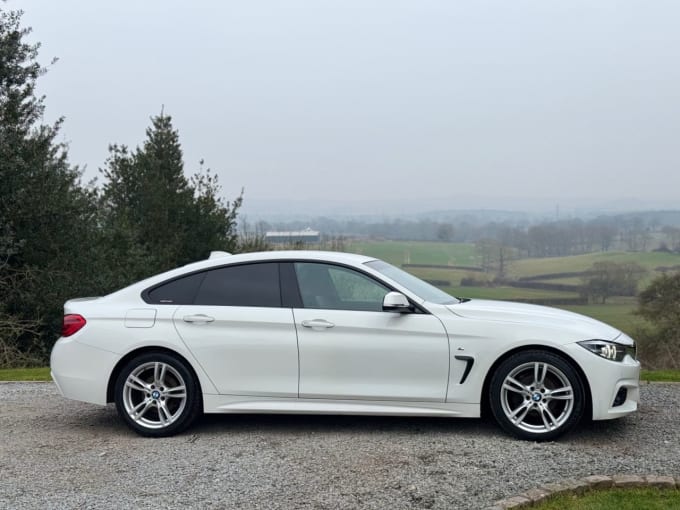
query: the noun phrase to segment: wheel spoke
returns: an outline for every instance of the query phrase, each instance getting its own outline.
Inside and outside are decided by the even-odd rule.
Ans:
[[[543,385],[547,371],[548,367],[547,363],[541,363],[537,362],[534,366],[534,383],[537,387]]]
[[[146,412],[153,404],[153,400],[145,400],[133,408],[130,414],[134,420],[138,420],[142,418]],[[142,406],[143,406],[143,409],[139,410]]]
[[[551,390],[545,394],[545,400],[573,400],[573,391],[571,386],[568,386],[552,390]]]
[[[521,405],[516,408],[509,416],[511,420],[517,423],[522,422],[528,413],[531,407],[532,403],[531,401],[524,401]]]
[[[168,425],[172,419],[172,417],[164,402],[157,402],[158,411],[158,415],[160,420],[163,425]]]
[[[186,396],[186,389],[184,385],[182,385],[175,387],[166,389],[165,394],[166,397],[171,398],[185,398]]]
[[[503,389],[524,395],[529,395],[530,393],[526,386],[525,386],[515,379],[511,377],[507,377],[503,385]]]
[[[548,431],[551,430],[557,426],[557,420],[546,405],[541,405],[539,408],[540,413],[545,426]]]
[[[125,385],[130,388],[137,391],[145,392],[149,390],[149,385],[145,382],[136,376],[131,374],[126,381]]]
[[[161,375],[163,364],[159,362],[154,363],[154,373],[153,377],[154,381],[155,384],[160,385],[161,383]]]
[[[164,386],[165,386],[165,378],[167,370],[167,366],[166,364],[162,364],[160,374],[158,380],[159,385]]]

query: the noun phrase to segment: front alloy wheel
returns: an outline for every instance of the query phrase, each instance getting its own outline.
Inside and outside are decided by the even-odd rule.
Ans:
[[[195,377],[179,359],[164,353],[148,353],[131,360],[120,373],[116,381],[115,398],[118,413],[131,428],[142,435],[149,436],[168,436],[179,432],[189,426],[200,411],[199,392]]]
[[[576,425],[583,415],[585,398],[582,384],[579,376],[570,364],[560,356],[544,351],[526,351],[515,354],[503,362],[494,373],[490,388],[491,409],[498,423],[507,431],[520,438],[534,440],[549,440],[558,437]]]

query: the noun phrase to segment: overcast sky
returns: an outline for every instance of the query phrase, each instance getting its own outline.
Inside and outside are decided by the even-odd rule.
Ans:
[[[33,40],[42,41],[41,60],[61,59],[39,83],[47,98],[46,121],[64,115],[63,139],[69,142],[71,162],[87,166],[86,177],[94,177],[106,159],[108,143],[141,144],[150,118],[165,106],[181,136],[187,172],[196,169],[201,158],[220,176],[228,198],[245,186],[246,205],[268,202],[402,202],[406,208],[413,204],[493,207],[534,202],[680,205],[680,2],[673,0],[400,1],[391,0],[219,1],[118,0],[114,2],[51,0],[11,0],[2,7],[24,9],[24,24],[34,27]]]

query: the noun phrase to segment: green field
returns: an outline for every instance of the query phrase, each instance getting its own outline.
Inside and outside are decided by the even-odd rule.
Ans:
[[[510,264],[509,275],[515,277],[523,277],[544,274],[571,272],[580,272],[589,269],[595,262],[610,261],[622,263],[627,262],[634,262],[639,264],[650,272],[649,277],[653,276],[654,270],[659,267],[669,267],[680,266],[680,255],[665,253],[631,252],[600,252],[588,254],[564,257],[534,258],[514,261]]]
[[[346,251],[372,256],[399,266],[406,263],[468,266],[479,266],[479,259],[474,244],[466,243],[425,242],[411,241],[349,241],[346,247]],[[516,260],[510,263],[508,273],[511,277],[533,276],[542,274],[586,271],[596,262],[604,261],[625,262],[635,262],[651,271],[659,267],[669,267],[680,266],[680,255],[676,254],[656,252],[597,252],[588,254],[560,257],[535,258]]]

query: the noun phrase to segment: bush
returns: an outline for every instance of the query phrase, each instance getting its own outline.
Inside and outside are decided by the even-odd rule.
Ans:
[[[657,369],[680,369],[680,271],[672,274],[664,274],[654,279],[649,286],[640,293],[639,300],[639,306],[636,313],[648,321],[649,325],[639,330],[638,335],[639,357],[648,368]]]

